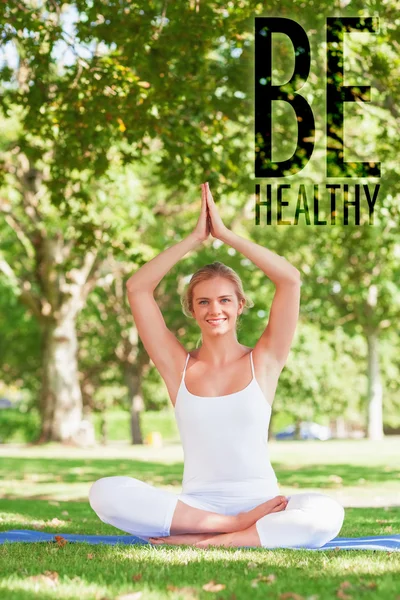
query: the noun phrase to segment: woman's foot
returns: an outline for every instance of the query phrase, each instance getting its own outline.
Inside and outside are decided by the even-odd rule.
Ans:
[[[200,548],[207,548],[211,546],[232,547],[251,547],[256,548],[262,545],[257,529],[256,524],[254,524],[246,530],[239,531],[231,533],[222,534],[194,543],[195,547]]]
[[[198,547],[206,547],[209,545],[230,545],[231,539],[227,535],[224,539],[220,533],[187,533],[185,534],[175,534],[170,536],[158,537],[153,537],[149,538],[149,543],[157,545],[163,544],[172,545],[195,545]],[[259,505],[253,509],[247,512],[237,514],[239,525],[237,532],[231,532],[235,534],[254,525],[254,523],[264,516],[268,514],[285,510],[288,502],[286,496],[278,496]],[[213,544],[211,538],[219,535],[218,543]],[[234,540],[237,541],[237,535]],[[207,544],[206,540],[211,542]],[[238,539],[242,542],[241,538]]]
[[[249,511],[238,514],[238,518],[239,524],[238,530],[247,529],[257,521],[264,516],[268,514],[285,510],[288,500],[285,496],[277,496],[257,506],[253,509]]]

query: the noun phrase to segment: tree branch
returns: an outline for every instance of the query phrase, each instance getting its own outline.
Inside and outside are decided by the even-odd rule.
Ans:
[[[31,288],[30,282],[26,280],[24,281],[18,278],[14,271],[7,261],[0,256],[0,270],[14,285],[17,288],[20,299],[32,312],[36,316],[40,322],[44,322],[44,316],[42,313],[42,308],[40,300],[36,295],[29,291]]]

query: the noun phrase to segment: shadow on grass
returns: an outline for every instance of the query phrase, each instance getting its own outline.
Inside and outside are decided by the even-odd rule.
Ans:
[[[11,457],[2,461],[0,469],[0,478],[4,480],[35,482],[40,484],[51,483],[90,483],[102,477],[121,475],[133,477],[153,485],[168,486],[166,485],[181,486],[183,471],[183,463],[175,463],[167,465],[162,463],[122,459],[71,459],[49,458],[17,458]],[[316,487],[325,488],[334,488],[338,486],[352,486],[360,484],[399,482],[400,478],[400,471],[389,467],[383,469],[379,466],[334,464],[323,465],[289,466],[283,464],[275,463],[274,468],[281,485],[294,486],[300,488]]]
[[[393,468],[383,468],[379,466],[360,465],[332,464],[325,465],[289,466],[280,464],[276,464],[274,467],[280,484],[289,486],[308,487],[324,487],[322,488],[336,487],[339,483],[343,486],[352,486],[367,483],[377,483],[400,482],[400,470]]]

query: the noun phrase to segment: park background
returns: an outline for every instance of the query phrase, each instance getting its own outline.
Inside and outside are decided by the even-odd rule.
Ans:
[[[234,231],[286,257],[302,274],[301,312],[293,347],[276,392],[270,434],[307,420],[331,426],[335,439],[324,442],[271,442],[271,459],[284,493],[315,489],[336,495],[348,508],[343,535],[387,534],[393,532],[399,496],[398,449],[400,387],[399,330],[400,303],[399,180],[399,87],[398,2],[318,2],[318,12],[312,2],[201,2],[54,2],[12,2],[1,7],[0,190],[0,392],[4,406],[0,411],[1,499],[1,529],[38,527],[50,531],[112,532],[92,515],[86,499],[90,483],[102,475],[127,474],[178,492],[184,463],[169,395],[138,337],[126,297],[125,282],[140,266],[193,231],[200,210],[200,183],[207,179],[225,224]],[[327,16],[380,16],[380,34],[354,34],[345,43],[346,77],[372,86],[372,103],[346,106],[346,160],[380,160],[383,168],[374,226],[362,221],[362,226],[271,226],[255,225],[254,172],[254,16],[285,16],[301,23],[310,37],[313,69],[303,91],[316,114],[316,150],[307,168],[290,178],[290,184],[325,182],[325,25]],[[182,313],[179,297],[197,267],[218,259],[236,270],[255,306],[243,314],[238,341],[252,347],[265,327],[274,291],[272,283],[251,262],[218,240],[211,240],[171,269],[155,292],[167,325],[190,352],[198,344],[199,330]],[[36,562],[22,568],[16,553],[5,566],[4,590],[30,598],[29,573],[39,573],[45,556],[38,551]],[[366,569],[364,557],[355,558],[348,575],[361,587],[361,575],[381,576],[378,590],[382,598],[391,592],[392,556],[376,559],[376,571]],[[293,119],[287,107],[277,106],[274,139],[277,160],[292,153]],[[58,582],[58,592],[85,597],[123,589],[106,569],[105,579],[95,593],[89,584]],[[288,76],[293,57],[289,42],[278,35],[274,41],[276,78]],[[336,590],[341,582],[339,563],[329,565],[324,584]],[[320,558],[314,558],[316,594],[321,570]],[[305,566],[296,585],[310,585]],[[65,577],[84,567],[68,563]],[[90,445],[90,427],[94,427],[96,446]],[[282,585],[291,585],[291,575],[285,572]],[[363,588],[367,599],[377,589]]]

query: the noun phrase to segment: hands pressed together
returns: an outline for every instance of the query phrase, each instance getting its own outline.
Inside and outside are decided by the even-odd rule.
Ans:
[[[221,239],[229,230],[224,224],[219,214],[215,203],[207,182],[201,185],[202,193],[202,203],[200,215],[196,226],[193,232],[199,241],[203,242],[209,237],[210,233],[215,238]]]

